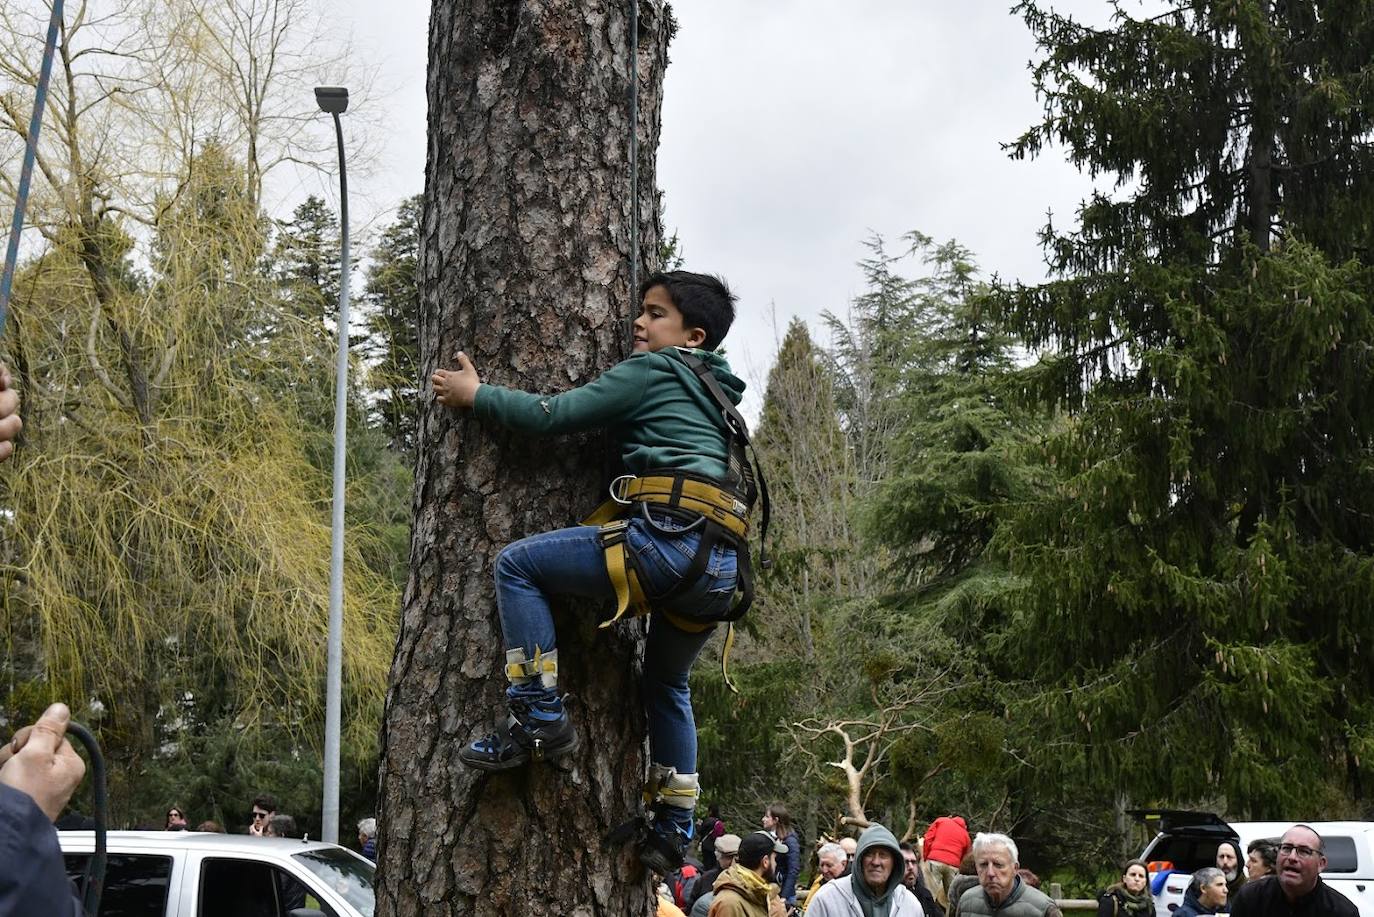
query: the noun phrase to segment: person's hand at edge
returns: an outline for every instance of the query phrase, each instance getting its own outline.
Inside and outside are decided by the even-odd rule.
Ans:
[[[461,352],[457,355],[458,369],[454,370],[439,369],[430,377],[437,401],[447,406],[457,408],[470,408],[474,405],[476,391],[482,382],[475,368],[465,353]]]
[[[35,724],[22,728],[0,752],[0,782],[26,793],[52,821],[57,819],[85,774],[85,763],[64,736],[71,714],[66,704],[55,703],[47,708]]]
[[[18,393],[13,386],[13,381],[9,368],[0,363],[0,462],[13,455],[16,440],[22,427],[22,421],[18,413],[19,403]]]

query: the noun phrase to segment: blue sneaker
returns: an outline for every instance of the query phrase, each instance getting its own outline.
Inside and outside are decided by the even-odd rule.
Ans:
[[[659,803],[653,806],[651,822],[643,832],[637,843],[637,855],[643,865],[650,871],[663,876],[669,875],[681,867],[684,861],[684,852],[693,830],[691,811]]]
[[[519,686],[508,689],[509,716],[502,727],[495,732],[466,746],[459,754],[460,760],[469,767],[485,771],[502,771],[522,766],[531,761],[549,761],[575,751],[579,745],[578,736],[566,712],[562,698],[549,689]]]

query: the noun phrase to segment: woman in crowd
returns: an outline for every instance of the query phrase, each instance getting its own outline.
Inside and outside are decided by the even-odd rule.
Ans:
[[[188,825],[187,820],[180,806],[174,806],[168,807],[165,823],[164,830],[169,831],[184,831],[188,829]]]
[[[1190,890],[1195,894],[1185,895],[1185,900],[1174,913],[1174,917],[1199,917],[1225,911],[1227,903],[1227,880],[1223,870],[1215,867],[1205,867],[1194,874]]]
[[[1273,839],[1256,839],[1249,844],[1247,848],[1246,873],[1249,880],[1254,880],[1267,875],[1276,875],[1277,845]]]
[[[800,870],[800,844],[787,809],[780,803],[773,803],[767,807],[761,821],[763,828],[771,833],[788,848],[787,854],[777,854],[775,869],[775,880],[779,886],[779,896],[787,908],[795,908],[796,886]]]
[[[1098,898],[1098,917],[1153,917],[1154,903],[1149,890],[1149,879],[1146,864],[1140,860],[1130,860],[1124,865],[1121,880],[1104,891]]]
[[[978,877],[971,849],[961,860],[959,871],[952,881],[948,890],[949,903],[946,913],[946,917],[959,917],[959,900],[963,893],[979,885]]]

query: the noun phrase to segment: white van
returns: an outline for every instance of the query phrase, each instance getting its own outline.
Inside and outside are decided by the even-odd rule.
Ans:
[[[1213,814],[1170,810],[1132,813],[1158,824],[1158,831],[1140,857],[1151,865],[1153,885],[1155,871],[1173,869],[1155,895],[1156,917],[1169,917],[1181,903],[1192,873],[1201,867],[1214,865],[1217,846],[1223,839],[1237,843],[1243,865],[1249,843],[1258,839],[1278,840],[1297,821],[1228,823]],[[1374,917],[1374,822],[1307,822],[1323,839],[1328,865],[1321,875],[1324,882],[1353,901],[1363,917]]]
[[[323,842],[195,832],[109,831],[107,837],[108,860],[100,913],[134,917],[372,917],[374,909],[373,863],[350,850]],[[69,875],[79,886],[95,846],[93,831],[59,831],[59,839]]]

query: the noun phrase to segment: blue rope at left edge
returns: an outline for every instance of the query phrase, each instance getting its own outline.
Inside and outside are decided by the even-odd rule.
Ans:
[[[34,107],[26,140],[26,147],[17,191],[16,200],[3,274],[0,278],[0,334],[2,334],[8,314],[23,222],[29,191],[55,50],[62,19],[63,0],[53,0],[51,15],[36,93]]]

